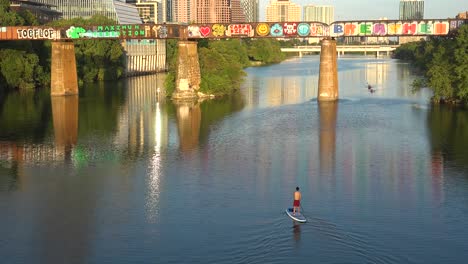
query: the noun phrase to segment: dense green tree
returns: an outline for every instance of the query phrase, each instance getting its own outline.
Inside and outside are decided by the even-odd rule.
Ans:
[[[454,85],[457,91],[457,96],[462,100],[468,102],[468,25],[465,25],[458,30],[458,34],[454,41],[454,59],[456,67],[454,69],[454,77],[455,81]]]
[[[49,68],[43,66],[48,62],[39,56],[44,55],[44,44],[41,42],[25,41],[0,41],[0,90],[5,90],[13,88],[26,89],[32,89],[38,86],[45,86],[49,81],[50,77],[46,70]],[[0,26],[11,26],[34,25],[38,24],[37,19],[28,11],[23,11],[19,13],[10,10],[9,6],[10,2],[5,0],[0,0]]]
[[[168,71],[168,73],[166,77],[164,85],[165,85],[166,94],[169,96],[175,91],[176,84],[175,83],[175,77],[177,61],[178,53],[177,44],[178,46],[178,41],[174,39],[170,39],[166,41],[166,59]]]
[[[461,102],[468,103],[468,25],[462,25],[456,32],[446,36],[440,36],[429,38],[429,40],[415,43],[411,43],[403,45],[396,50],[396,58],[408,60],[424,73],[424,79],[415,81],[413,84],[416,90],[422,87],[426,86],[433,90],[433,101],[437,103],[440,102],[448,102],[457,103]]]
[[[281,51],[281,46],[279,41],[272,39],[263,38],[261,39],[256,39],[251,41],[251,45],[249,46],[248,51],[249,58],[254,61],[260,61],[264,63],[277,63],[285,59],[286,56]]]
[[[23,51],[8,49],[2,49],[0,52],[0,72],[2,83],[6,84],[9,87],[13,87],[21,89],[33,89],[36,85],[40,84],[44,85],[48,82],[48,78],[44,74],[42,67],[39,64],[39,59],[37,55]]]

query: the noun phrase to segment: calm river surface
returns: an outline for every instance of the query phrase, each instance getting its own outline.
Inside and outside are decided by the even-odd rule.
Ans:
[[[468,113],[463,110],[427,105],[430,94],[427,89],[412,95],[409,85],[414,78],[408,65],[395,60],[360,57],[339,57],[340,100],[335,103],[317,103],[318,56],[290,59],[278,65],[246,69],[246,80],[238,95],[218,101],[206,101],[200,104],[174,104],[158,94],[157,87],[162,87],[164,76],[147,76],[83,88],[78,97],[50,97],[47,91],[31,94],[10,94],[0,99],[0,263],[345,263],[466,263],[468,255]],[[295,186],[300,186],[303,196],[303,211],[309,222],[297,225],[283,212],[291,203]],[[370,93],[365,82],[371,83],[376,92]]]

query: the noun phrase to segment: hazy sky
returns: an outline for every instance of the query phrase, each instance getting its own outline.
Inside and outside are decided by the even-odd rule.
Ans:
[[[289,0],[302,6],[310,4],[331,5],[335,6],[335,20],[375,19],[382,17],[386,17],[389,19],[398,19],[399,13],[399,0]],[[468,11],[468,0],[425,0],[425,7],[424,18],[444,18],[453,17],[457,14],[464,11]],[[265,22],[265,9],[270,0],[260,0],[260,20]]]

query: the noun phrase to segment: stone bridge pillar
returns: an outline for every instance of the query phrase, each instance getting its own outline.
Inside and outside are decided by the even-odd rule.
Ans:
[[[197,93],[200,88],[201,77],[198,56],[197,46],[197,42],[193,41],[178,41],[178,56],[176,78],[176,89],[171,97],[174,99],[197,99]]]
[[[317,97],[318,101],[334,101],[338,99],[338,84],[337,61],[337,55],[336,40],[330,38],[326,38],[321,41],[320,63],[319,76],[318,95]]]
[[[78,94],[78,86],[77,71],[74,47],[74,42],[57,41],[53,41],[52,44],[51,79],[51,95],[53,96],[74,95]]]

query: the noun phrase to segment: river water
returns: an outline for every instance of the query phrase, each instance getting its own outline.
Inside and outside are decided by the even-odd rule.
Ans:
[[[163,99],[163,75],[130,78],[120,82],[88,86],[80,90],[79,97],[50,97],[47,91],[4,95],[0,100],[0,254],[2,263],[368,263],[464,263],[468,256],[468,114],[464,109],[428,105],[429,90],[411,93],[410,84],[415,77],[407,64],[395,60],[344,56],[339,58],[339,101],[335,103],[316,102],[319,59],[316,55],[290,59],[280,64],[246,69],[246,79],[238,95],[216,101],[206,101],[199,104],[175,104]],[[292,195],[297,185],[303,194],[302,209],[309,222],[303,224],[294,223],[283,211],[292,204]],[[372,85],[374,92],[368,90],[366,82]]]

